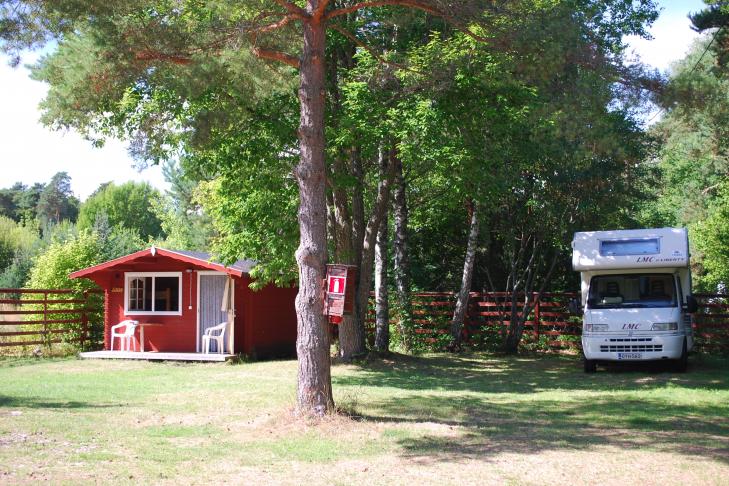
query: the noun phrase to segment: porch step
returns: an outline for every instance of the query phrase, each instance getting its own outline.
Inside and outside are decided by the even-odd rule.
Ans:
[[[83,352],[79,353],[79,357],[85,359],[123,359],[138,360],[161,361],[174,361],[223,362],[235,357],[235,354],[216,354],[169,352],[145,352],[123,351],[94,351],[90,352]]]

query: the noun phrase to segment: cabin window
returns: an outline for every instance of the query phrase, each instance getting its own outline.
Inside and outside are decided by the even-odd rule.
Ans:
[[[634,239],[604,240],[600,241],[600,254],[603,256],[618,256],[641,255],[651,255],[660,253],[660,242],[659,238],[637,238]]]
[[[182,277],[181,272],[161,272],[159,273],[127,273],[125,280],[125,314],[132,315],[156,314],[161,315],[181,315],[181,287]]]

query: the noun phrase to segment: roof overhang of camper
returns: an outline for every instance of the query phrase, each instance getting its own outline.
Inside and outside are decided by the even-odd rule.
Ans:
[[[192,265],[207,270],[217,271],[240,277],[248,273],[240,268],[231,267],[202,258],[176,251],[158,248],[154,247],[146,249],[99,264],[76,271],[69,274],[69,278],[81,278],[90,277],[94,274],[101,272],[115,270],[119,267],[126,267],[150,258],[163,257]]]

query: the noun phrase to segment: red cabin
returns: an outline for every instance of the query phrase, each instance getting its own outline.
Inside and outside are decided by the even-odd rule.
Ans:
[[[231,355],[242,353],[256,358],[294,356],[297,328],[294,300],[297,292],[297,288],[279,288],[271,284],[255,292],[248,287],[251,281],[249,273],[255,262],[243,259],[228,267],[211,261],[209,254],[189,251],[175,251],[152,247],[147,249],[72,273],[69,277],[91,279],[104,290],[105,299],[104,316],[104,350],[111,350],[112,327],[126,320],[138,321],[138,326],[130,342],[129,350],[162,353],[203,353],[203,339],[207,329],[217,326],[225,329],[222,349],[216,349],[219,343],[213,342],[210,352]],[[120,338],[116,338],[113,350],[121,349]]]

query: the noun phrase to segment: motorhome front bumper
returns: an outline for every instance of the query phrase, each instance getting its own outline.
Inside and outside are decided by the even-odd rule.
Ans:
[[[643,336],[620,336],[604,335],[583,335],[582,339],[583,351],[587,359],[605,361],[632,361],[674,359],[680,359],[683,349],[684,336],[679,334]]]

